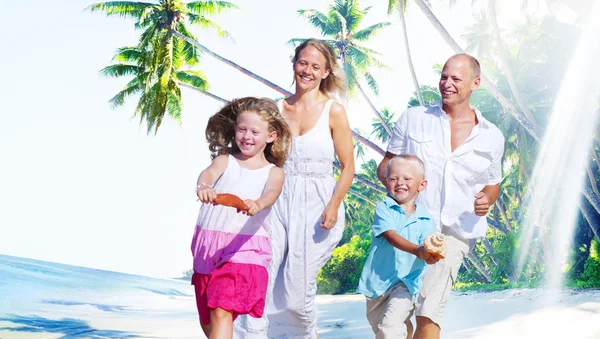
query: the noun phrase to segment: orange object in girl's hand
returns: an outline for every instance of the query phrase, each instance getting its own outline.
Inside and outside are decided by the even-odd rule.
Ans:
[[[238,212],[243,211],[248,211],[249,207],[244,203],[242,199],[237,196],[233,194],[225,193],[219,193],[216,198],[213,202],[214,204],[232,207],[236,208]]]

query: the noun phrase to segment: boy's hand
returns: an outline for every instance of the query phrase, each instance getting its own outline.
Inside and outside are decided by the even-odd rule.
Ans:
[[[215,190],[209,186],[202,186],[202,187],[198,189],[197,194],[198,197],[201,202],[206,203],[213,203],[217,196],[217,194]]]
[[[427,251],[424,246],[419,246],[416,253],[417,258],[423,260],[429,265],[435,264],[437,262],[442,258],[436,254],[432,254]]]
[[[248,211],[242,212],[250,216],[253,216],[261,210],[263,209],[262,205],[253,200],[249,199],[245,200],[244,199],[244,203],[249,207]]]
[[[427,251],[423,245],[421,245],[417,250],[416,256],[420,259],[425,261],[428,265],[430,265],[434,264],[439,261],[442,257],[436,254],[433,254]]]
[[[428,252],[427,251],[424,246],[423,247],[422,245],[417,248],[416,255],[418,259],[424,260],[426,261],[431,258],[432,255]]]

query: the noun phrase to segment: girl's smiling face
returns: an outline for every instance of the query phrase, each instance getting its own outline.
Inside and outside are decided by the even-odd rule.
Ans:
[[[277,131],[269,131],[269,123],[261,118],[259,115],[253,112],[242,112],[238,117],[237,123],[235,127],[235,141],[242,154],[247,157],[251,157],[263,152],[268,143],[273,142],[277,136]]]

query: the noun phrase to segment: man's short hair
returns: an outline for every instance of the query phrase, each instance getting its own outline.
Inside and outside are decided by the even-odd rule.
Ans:
[[[456,54],[447,60],[449,60],[455,58],[466,58],[468,61],[472,72],[473,78],[480,77],[481,71],[481,69],[479,61],[474,57],[469,54],[463,53],[459,53],[461,54]]]

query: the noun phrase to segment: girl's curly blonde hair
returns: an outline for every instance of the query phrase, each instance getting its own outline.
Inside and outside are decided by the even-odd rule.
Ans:
[[[269,124],[269,132],[276,131],[277,135],[275,140],[267,145],[264,151],[266,159],[277,166],[282,167],[288,156],[292,135],[289,127],[280,113],[276,103],[272,100],[267,98],[245,97],[243,98],[235,99],[226,105],[209,119],[205,133],[212,159],[220,155],[240,153],[240,150],[235,142],[235,128],[239,115],[244,112],[252,112],[257,114],[265,121]]]

